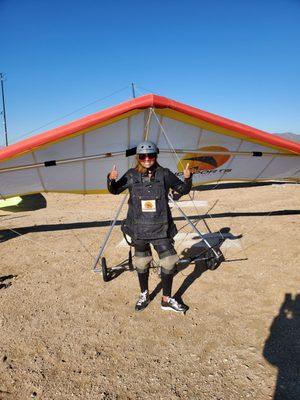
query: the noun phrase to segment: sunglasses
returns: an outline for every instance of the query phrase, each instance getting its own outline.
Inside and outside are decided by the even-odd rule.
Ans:
[[[157,154],[156,156],[156,153],[153,153],[149,154],[140,154],[138,155],[139,159],[140,160],[144,160],[148,159],[152,160],[156,158]]]

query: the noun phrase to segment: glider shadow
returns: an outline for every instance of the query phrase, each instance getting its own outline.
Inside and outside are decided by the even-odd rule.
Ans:
[[[38,225],[23,227],[0,229],[0,243],[28,233],[35,233],[51,231],[58,231],[78,229],[96,228],[107,227],[111,225],[112,220],[105,220],[101,221],[81,222],[67,223]],[[210,214],[209,217],[212,218],[222,218],[235,217],[272,216],[295,215],[300,215],[300,210],[278,210],[274,211],[252,212],[230,212]],[[209,216],[206,214],[198,215],[189,215],[189,218],[195,220],[199,220],[207,218]],[[185,220],[184,217],[174,217],[174,221],[181,221]],[[118,220],[115,225],[121,225],[122,220]],[[1,219],[0,224],[1,226]]]
[[[195,236],[194,239],[200,239],[189,248],[184,249],[181,254],[181,261],[177,268],[176,275],[188,267],[195,258],[194,264],[195,263],[193,271],[187,275],[179,288],[173,297],[181,303],[184,304],[182,297],[187,290],[205,271],[210,270],[204,258],[207,253],[207,246],[200,236]],[[210,246],[217,250],[223,244],[225,240],[236,240],[242,238],[242,235],[233,235],[230,231],[230,227],[225,227],[216,232],[205,234],[203,236]],[[150,296],[150,300],[154,299],[162,289],[161,283],[159,283],[151,293]],[[215,266],[214,271],[222,264],[225,260],[223,260]],[[237,261],[245,260],[244,258]]]
[[[262,186],[282,185],[286,185],[290,184],[293,185],[298,184],[297,182],[293,182],[273,181],[265,181],[267,182],[261,181],[263,182],[229,182],[214,184],[210,184],[198,185],[193,187],[193,190],[197,191],[216,190],[225,189],[240,188],[244,188]]]
[[[11,206],[7,206],[2,210],[8,211],[13,213],[29,211],[33,211],[45,208],[47,207],[47,202],[44,196],[40,193],[35,193],[37,194],[24,195],[20,196],[22,199],[21,203],[17,205]]]

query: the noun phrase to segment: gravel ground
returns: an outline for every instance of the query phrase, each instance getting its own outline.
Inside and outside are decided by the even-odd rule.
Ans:
[[[212,190],[196,192],[195,200],[207,200],[207,207],[184,209],[190,215],[210,213],[206,220],[212,232],[226,232],[227,236],[221,248],[226,259],[216,270],[208,270],[202,261],[184,267],[174,278],[174,293],[190,307],[185,315],[160,310],[160,281],[157,269],[151,270],[150,281],[153,300],[144,312],[136,313],[134,307],[138,294],[138,283],[134,272],[126,271],[105,284],[100,273],[92,272],[93,262],[122,195],[85,196],[61,194],[46,194],[47,208],[28,212],[11,213],[4,210],[0,211],[0,238],[1,242],[0,287],[1,310],[0,325],[0,400],[46,399],[201,399],[229,400],[234,399],[300,399],[300,302],[299,253],[300,185],[287,184],[235,189]],[[109,267],[128,257],[127,248],[119,245],[122,236],[117,225],[105,253]],[[181,232],[190,232],[178,212],[174,211],[176,222]],[[208,231],[201,219],[197,225],[202,232]],[[181,249],[185,243],[177,243]]]

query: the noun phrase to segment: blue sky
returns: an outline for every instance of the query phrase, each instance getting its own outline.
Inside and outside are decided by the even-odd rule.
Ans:
[[[170,1],[111,1],[107,4],[96,0],[74,1],[66,0],[0,0],[0,31],[1,37],[0,72],[5,73],[5,90],[8,131],[11,142],[60,125],[128,99],[131,95],[130,82],[136,82],[138,94],[146,94],[145,89],[255,127],[270,132],[300,132],[300,0],[252,0]],[[93,104],[63,119],[58,119],[92,102]],[[4,144],[2,123],[0,145]],[[105,97],[117,91],[113,96]]]

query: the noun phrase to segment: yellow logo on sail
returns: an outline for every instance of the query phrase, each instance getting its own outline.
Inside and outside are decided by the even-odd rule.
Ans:
[[[177,166],[179,172],[183,172],[183,171],[187,164],[189,164],[189,167],[192,173],[196,173],[203,170],[212,170],[217,168],[221,166],[226,163],[229,159],[231,155],[214,154],[217,152],[226,152],[230,151],[227,148],[219,146],[209,146],[205,147],[199,148],[199,152],[195,153],[189,153],[185,154],[183,158],[180,161]],[[200,153],[202,149],[205,153]],[[209,154],[210,150],[213,153]]]

